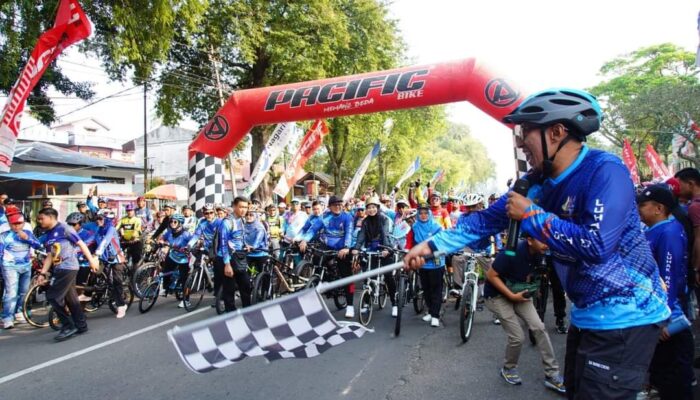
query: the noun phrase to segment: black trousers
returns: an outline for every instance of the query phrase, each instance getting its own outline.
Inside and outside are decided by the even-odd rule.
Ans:
[[[562,285],[558,275],[554,269],[553,264],[551,261],[551,258],[548,258],[548,275],[551,288],[555,319],[562,319],[566,317],[566,301],[565,292]]]
[[[131,260],[133,268],[135,268],[141,260],[143,251],[143,244],[140,240],[136,240],[132,242],[123,242],[122,248],[126,254],[127,258]]]
[[[105,263],[105,274],[109,279],[111,271],[111,290],[113,291],[115,300],[115,305],[118,307],[125,305],[123,298],[123,278],[124,270],[125,266],[120,263],[111,264]]]
[[[337,261],[337,266],[339,274],[341,278],[346,277],[353,275],[352,268],[351,255],[349,254],[342,259],[338,258]],[[350,284],[344,288],[347,305],[351,307],[354,303],[354,284]]]
[[[168,256],[163,263],[163,272],[169,272],[173,271],[177,269],[179,273],[178,279],[176,283],[178,285],[182,288],[184,287],[184,282],[186,281],[189,269],[189,264],[187,263],[181,264],[177,263]],[[172,275],[167,275],[163,277],[163,286],[164,290],[169,290],[170,285],[172,280]]]
[[[657,389],[662,400],[692,400],[693,396],[692,383],[694,376],[694,372],[692,366],[694,355],[694,341],[692,333],[689,328],[675,334],[668,341],[659,341],[656,346],[650,367],[650,383]]]
[[[419,269],[419,272],[425,300],[429,310],[430,315],[434,318],[439,318],[440,314],[440,310],[442,303],[443,279],[443,275],[445,271],[444,267],[439,268],[427,269],[423,268]]]
[[[565,383],[568,400],[635,400],[638,392],[643,389],[647,372],[659,338],[660,330],[656,323],[623,329],[601,330],[584,330],[571,325],[568,332],[565,361]]]
[[[54,269],[49,288],[46,294],[49,302],[56,312],[61,322],[63,328],[77,328],[81,331],[87,329],[86,319],[79,301],[75,288],[75,282],[78,270],[72,270]],[[70,314],[70,316],[65,308],[67,304]]]
[[[222,297],[225,307],[225,312],[236,311],[235,300],[236,285],[240,293],[241,300],[243,308],[251,305],[251,295],[252,289],[249,275],[247,269],[247,261],[245,255],[233,255],[231,258],[231,265],[234,271],[234,277],[227,277],[224,273],[225,265],[222,257],[216,257],[214,261],[214,274],[215,284],[218,283],[222,291]]]

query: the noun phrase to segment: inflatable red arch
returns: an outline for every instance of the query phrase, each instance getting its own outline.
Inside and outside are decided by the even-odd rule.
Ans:
[[[190,157],[197,152],[221,158],[226,157],[253,127],[258,125],[336,117],[434,105],[462,101],[468,101],[499,121],[522,101],[523,95],[514,85],[502,77],[493,73],[474,58],[463,60],[418,66],[312,81],[237,91],[202,129],[189,147]]]

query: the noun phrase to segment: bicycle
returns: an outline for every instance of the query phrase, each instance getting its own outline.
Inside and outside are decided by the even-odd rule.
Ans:
[[[402,316],[405,305],[412,302],[415,310],[416,314],[422,313],[425,307],[425,301],[423,297],[423,293],[418,276],[417,272],[412,270],[407,272],[402,267],[397,274],[397,286],[396,299],[397,313],[394,331],[395,337],[400,335]],[[404,250],[395,249],[384,246],[380,246],[394,254],[394,262],[399,262],[403,256],[408,252]]]
[[[340,274],[337,265],[337,257],[338,251],[334,250],[323,250],[309,246],[307,252],[311,258],[318,257],[318,263],[314,264],[308,259],[303,260],[296,268],[295,274],[302,278],[309,276],[304,288],[314,288],[322,282],[328,282],[336,280],[340,278]],[[337,309],[344,309],[347,305],[344,288],[338,288],[322,293],[327,298],[332,298]]]
[[[548,270],[546,261],[546,257],[543,256],[539,265],[535,266],[533,275],[535,279],[539,279],[539,286],[537,291],[532,300],[538,315],[541,321],[544,322],[544,318],[549,294],[549,285]],[[531,345],[536,345],[536,340],[531,330],[528,329],[528,334]]]
[[[489,255],[478,253],[468,253],[466,252],[462,254],[467,257],[466,265],[463,274],[463,283],[460,300],[455,306],[459,311],[459,315],[460,337],[465,344],[470,338],[472,332],[474,316],[476,312],[479,292],[478,291],[478,284],[479,276],[476,271],[477,261],[477,257],[484,257]]]
[[[372,278],[368,278],[363,285],[363,291],[361,295],[360,300],[358,317],[359,321],[362,325],[366,326],[371,322],[373,311],[373,306],[377,306],[378,309],[383,309],[386,305],[387,295],[388,291],[383,274]],[[378,259],[382,256],[380,251],[366,251],[360,254],[364,257],[364,261],[368,269],[376,269],[379,265]]]
[[[261,272],[256,276],[253,288],[253,292],[251,304],[255,304],[264,301],[272,299],[286,293],[292,293],[305,288],[308,281],[308,273],[312,269],[308,268],[299,272],[307,276],[301,276],[290,272],[289,266],[275,257],[271,255],[268,256]]]
[[[169,276],[172,278],[168,288],[164,288],[166,292],[171,291],[175,294],[177,300],[183,300],[183,288],[177,284],[180,275],[178,269],[174,269],[173,271],[163,272],[159,272],[156,277],[145,290],[139,301],[139,310],[142,314],[148,312],[155,304],[159,296],[161,284],[164,277]]]
[[[131,288],[136,297],[142,298],[144,290],[153,282],[160,270],[160,265],[165,259],[166,254],[160,251],[162,245],[157,243],[150,247],[148,252],[145,253],[140,264],[133,273],[131,279]]]
[[[197,251],[197,256],[190,259],[190,272],[184,284],[183,295],[185,299],[184,306],[185,310],[189,312],[195,310],[200,304],[203,298],[205,290],[211,292],[214,290],[213,273],[213,267],[212,263],[209,259],[207,254],[201,246]]]

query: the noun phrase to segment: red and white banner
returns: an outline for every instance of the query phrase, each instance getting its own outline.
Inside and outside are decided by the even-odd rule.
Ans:
[[[19,77],[8,97],[8,101],[3,110],[0,122],[0,172],[10,172],[16,142],[20,127],[21,117],[28,96],[47,68],[58,56],[63,50],[73,44],[90,36],[91,30],[90,23],[77,0],[60,0],[54,26],[39,37],[37,43]]]
[[[622,151],[622,158],[624,163],[630,171],[630,175],[635,185],[640,185],[640,180],[638,172],[637,167],[636,159],[630,144],[628,140],[624,138],[624,145]]]
[[[296,181],[304,175],[303,167],[308,159],[315,153],[322,143],[323,139],[329,132],[324,120],[317,120],[307,132],[301,142],[300,146],[292,159],[283,175],[274,189],[274,193],[281,197],[285,197]]]
[[[689,119],[688,123],[688,127],[695,135],[696,139],[700,139],[700,127],[693,119]]]
[[[654,180],[662,180],[664,181],[671,177],[668,169],[664,163],[654,149],[652,145],[648,144],[645,153],[645,157],[646,161],[650,168],[652,172]]]
[[[226,103],[200,132],[189,148],[189,152],[200,152],[217,157],[225,157],[243,138],[256,125],[309,120],[427,106],[462,101],[468,101],[499,121],[517,107],[524,95],[510,82],[492,72],[474,58],[464,60],[419,66],[414,66],[328,79],[237,91],[233,93]]]

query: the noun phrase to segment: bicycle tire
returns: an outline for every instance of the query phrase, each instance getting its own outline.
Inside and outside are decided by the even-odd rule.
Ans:
[[[31,325],[35,327],[41,328],[49,326],[49,319],[50,306],[48,301],[46,298],[46,291],[49,285],[42,285],[34,284],[29,290],[25,296],[23,302],[23,314],[27,322]]]
[[[379,293],[378,298],[378,303],[377,305],[380,310],[384,308],[386,305],[387,300],[388,296],[388,289],[386,283],[383,283],[378,286]]]
[[[314,288],[319,285],[321,281],[321,277],[319,275],[315,274],[310,277],[305,286],[306,289],[310,288]]]
[[[294,274],[298,283],[303,283],[306,279],[306,283],[314,274],[315,270],[315,266],[311,262],[303,260],[294,268]]]
[[[58,331],[61,329],[62,325],[59,318],[58,319],[58,315],[51,305],[49,307],[48,316],[47,321],[48,319],[48,324],[54,331]]]
[[[256,276],[255,281],[253,287],[253,292],[251,296],[251,304],[255,304],[263,302],[271,299],[273,295],[271,288],[271,277],[269,271],[263,271]]]
[[[205,285],[201,275],[203,272],[201,268],[196,268],[188,277],[185,283],[185,298],[189,300],[184,302],[184,307],[187,312],[190,312],[198,308],[202,301],[205,289]]]
[[[396,295],[397,297],[396,301],[397,309],[397,314],[396,318],[394,331],[394,335],[398,337],[400,334],[401,327],[402,311],[406,301],[407,292],[406,283],[406,279],[404,276],[400,276]]]
[[[142,295],[139,301],[139,309],[140,313],[145,313],[149,311],[153,307],[157,300],[159,295],[159,287],[160,285],[158,281],[151,283],[145,290]]]
[[[424,293],[421,286],[420,280],[416,277],[413,292],[414,292],[413,303],[414,310],[416,314],[420,314],[424,311],[426,304],[425,305]]]
[[[144,290],[151,284],[156,275],[157,267],[155,263],[149,262],[151,263],[142,263],[136,270],[133,275],[131,280],[132,286],[132,290],[135,296],[141,298]]]
[[[339,310],[343,309],[347,307],[347,300],[345,296],[344,290],[340,289],[336,289],[333,293],[333,297],[334,303],[337,309]]]
[[[462,292],[462,296],[460,300],[459,317],[460,337],[465,344],[470,338],[472,332],[474,315],[472,308],[472,299],[474,287],[465,282],[464,288]]]
[[[373,311],[373,297],[371,292],[369,289],[365,289],[362,293],[360,300],[358,316],[359,321],[363,326],[367,326],[371,322]]]

